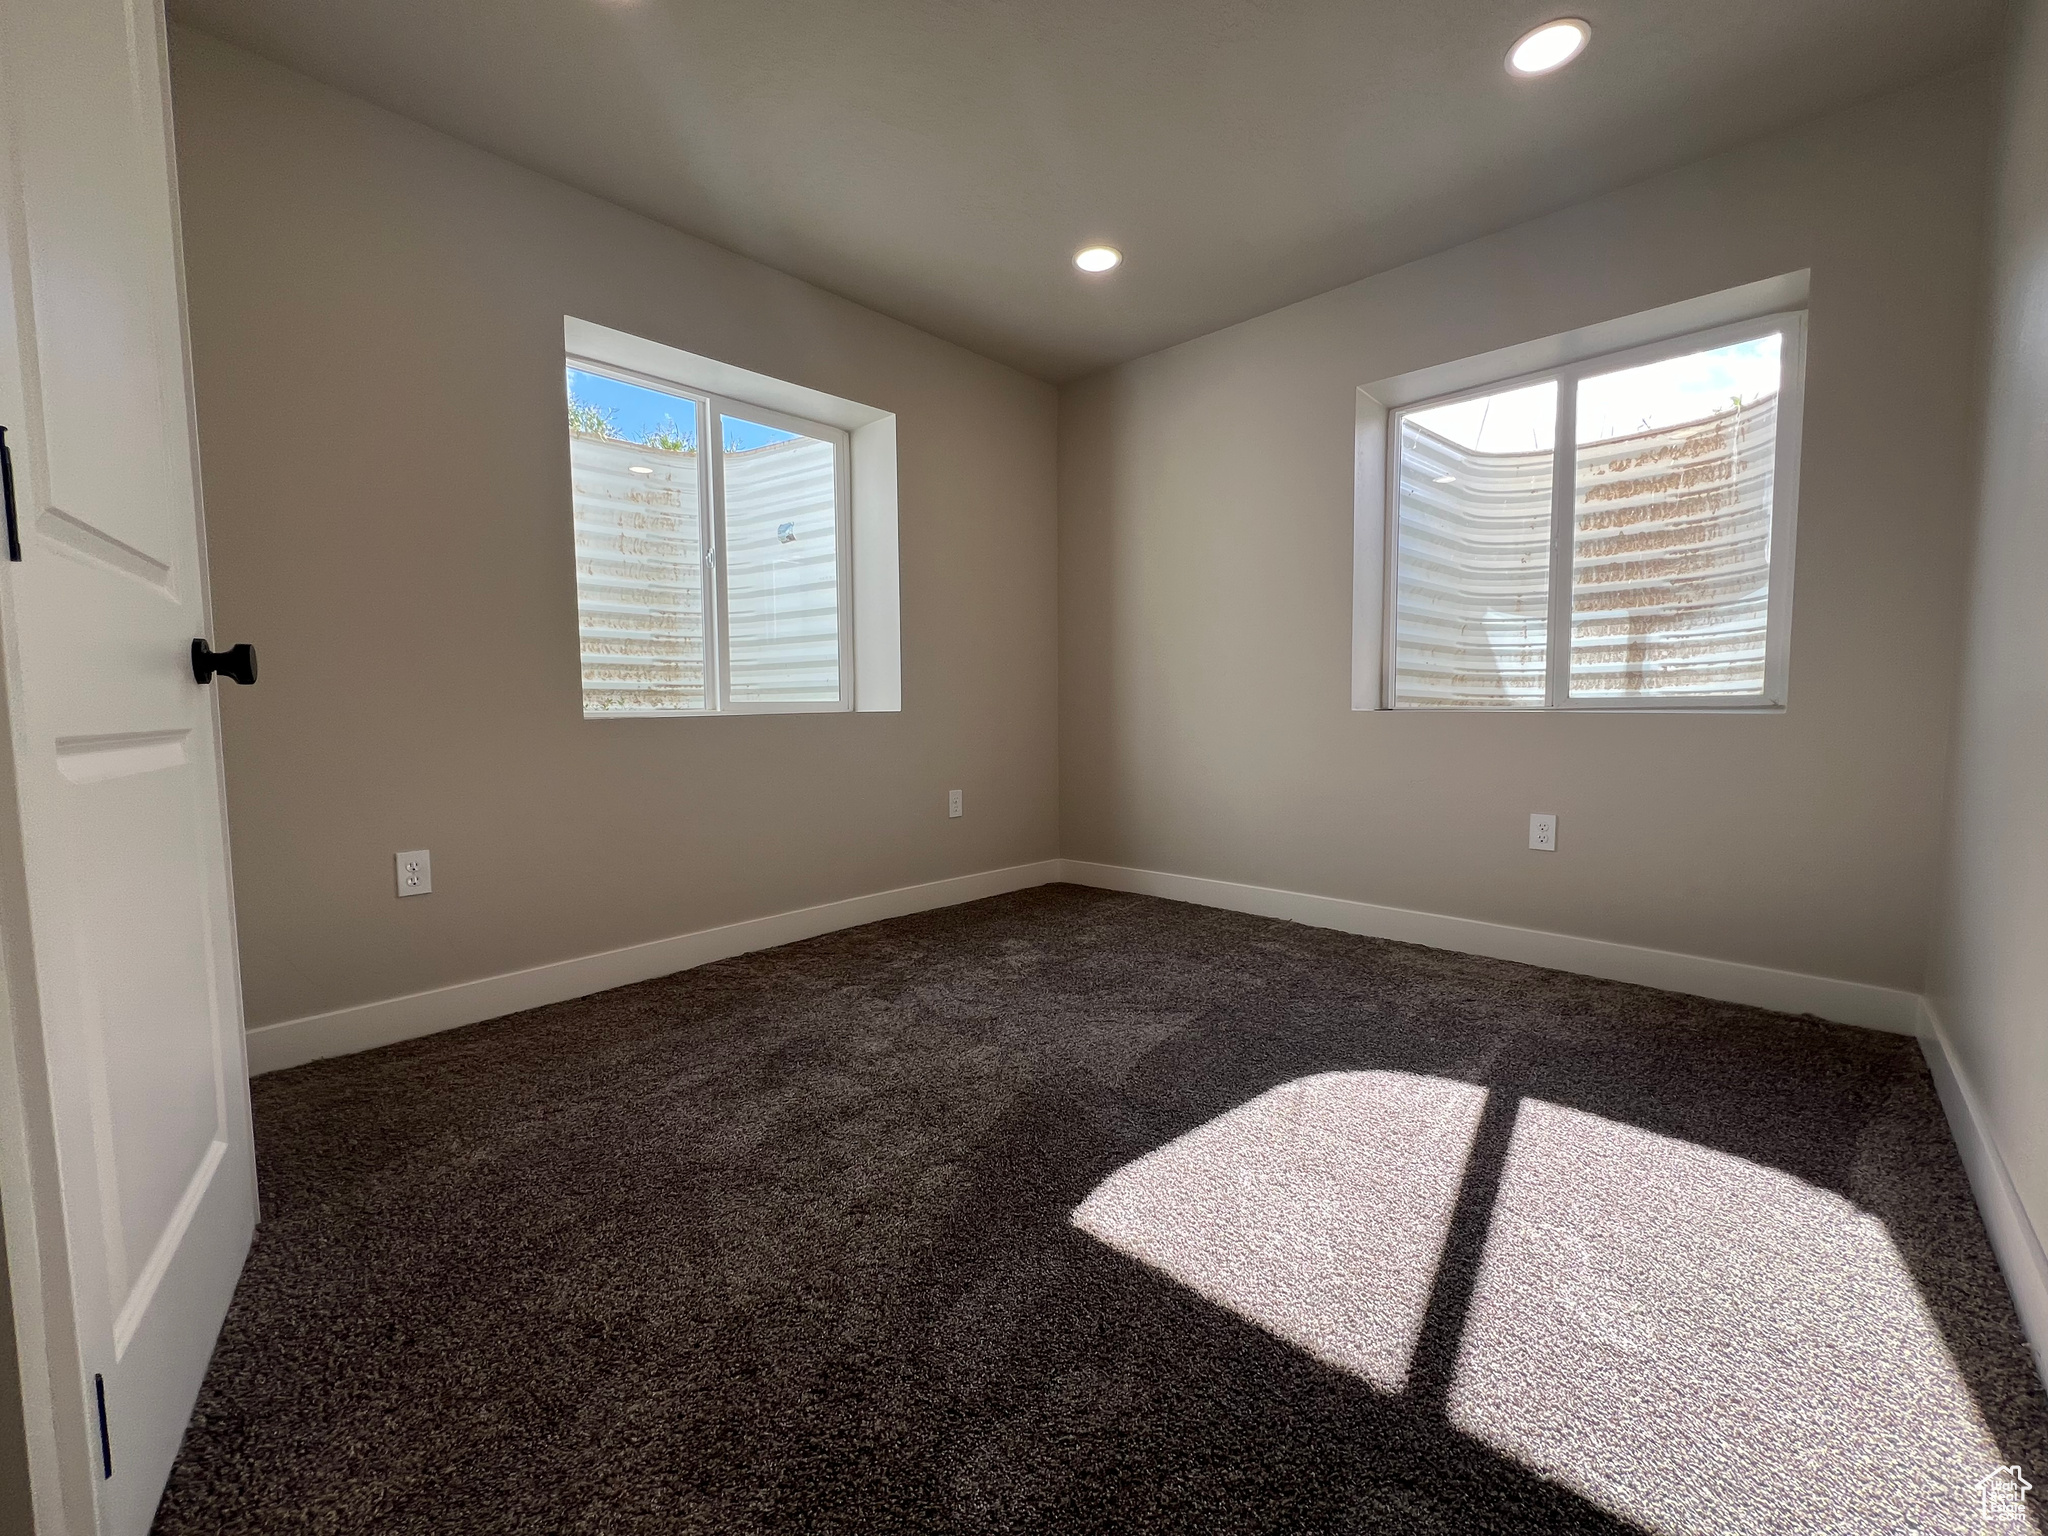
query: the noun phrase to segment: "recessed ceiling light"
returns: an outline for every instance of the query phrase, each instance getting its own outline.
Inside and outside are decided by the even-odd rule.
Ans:
[[[1120,251],[1110,246],[1090,246],[1078,251],[1074,257],[1074,264],[1084,272],[1097,273],[1106,272],[1118,266],[1123,259]]]
[[[1562,67],[1577,57],[1590,41],[1590,24],[1576,18],[1562,18],[1535,28],[1516,43],[1507,56],[1506,66],[1511,75],[1528,76],[1546,74]]]
[[[629,472],[641,475],[651,475],[654,471],[652,467],[643,465],[633,465],[629,467]]]

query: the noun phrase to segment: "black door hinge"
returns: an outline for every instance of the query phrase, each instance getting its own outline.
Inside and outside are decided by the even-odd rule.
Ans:
[[[4,492],[4,498],[8,561],[19,563],[22,559],[17,518],[16,499],[10,450],[5,445],[5,426],[0,426],[0,492]]]
[[[102,1457],[103,1479],[110,1479],[112,1475],[110,1437],[107,1414],[105,1389],[103,1375],[95,1374],[95,1389],[98,1412],[100,1447]]]

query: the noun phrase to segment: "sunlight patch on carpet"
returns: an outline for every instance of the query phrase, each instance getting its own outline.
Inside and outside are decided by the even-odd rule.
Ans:
[[[2004,1460],[1884,1224],[1843,1197],[1774,1168],[1575,1110],[1526,1098],[1520,1106],[1447,1406],[1454,1425],[1605,1508],[1658,1532],[1978,1530],[1980,1483]],[[1996,1526],[2014,1532],[2039,1530],[2025,1520]]]
[[[1393,1393],[1402,1390],[1487,1092],[1472,1084],[1394,1071],[1323,1073],[1280,1085],[1123,1167],[1092,1192],[1072,1214],[1075,1226],[1310,1355]]]

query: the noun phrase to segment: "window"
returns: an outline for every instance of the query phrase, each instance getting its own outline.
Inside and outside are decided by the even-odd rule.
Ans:
[[[1772,707],[1784,703],[1804,316],[1780,314],[1430,399],[1388,413],[1390,580],[1385,702],[1393,707],[1536,708]]]
[[[849,707],[850,436],[843,428],[693,389],[572,355],[566,367],[584,713],[585,717],[836,710]]]

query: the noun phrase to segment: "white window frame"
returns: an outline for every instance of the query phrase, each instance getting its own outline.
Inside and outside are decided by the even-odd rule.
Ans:
[[[1782,310],[1681,332],[1646,343],[1578,356],[1540,368],[1510,372],[1384,409],[1384,438],[1376,447],[1382,461],[1380,581],[1378,708],[1412,713],[1526,715],[1556,712],[1763,712],[1783,710],[1787,700],[1808,316],[1803,308]],[[1571,584],[1577,446],[1575,417],[1578,382],[1585,378],[1755,339],[1774,332],[1783,335],[1773,490],[1764,685],[1761,693],[1573,698],[1569,693]],[[1558,416],[1552,486],[1545,696],[1541,704],[1470,706],[1424,705],[1397,700],[1398,587],[1400,571],[1400,436],[1403,420],[1421,410],[1552,381],[1558,384]],[[1362,407],[1383,389],[1393,393],[1406,380],[1391,380],[1361,391]],[[1804,273],[1796,275],[1799,297],[1804,298]]]
[[[699,417],[698,491],[703,530],[705,637],[705,674],[708,696],[701,708],[614,710],[583,717],[590,720],[695,718],[721,715],[831,713],[853,710],[856,673],[853,605],[852,434],[841,427],[681,383],[567,350],[565,366],[696,403]],[[732,701],[730,688],[726,564],[723,421],[726,416],[832,443],[834,452],[836,618],[838,630],[838,698],[833,701]]]

